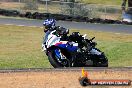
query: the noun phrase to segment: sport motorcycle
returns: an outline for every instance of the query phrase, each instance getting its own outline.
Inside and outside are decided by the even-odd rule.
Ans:
[[[67,67],[108,67],[108,60],[104,53],[102,51],[95,47],[98,44],[95,42],[93,42],[94,37],[90,39],[86,38],[86,34],[84,35],[82,35],[78,32],[74,32],[71,34],[70,35],[66,34],[61,35],[55,30],[54,30],[50,32],[47,38],[46,45],[45,43],[46,50],[45,52],[48,57],[48,59],[50,63],[54,68]]]

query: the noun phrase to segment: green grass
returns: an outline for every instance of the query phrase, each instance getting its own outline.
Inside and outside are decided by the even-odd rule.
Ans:
[[[48,61],[47,57],[41,50],[41,43],[43,36],[43,29],[39,28],[32,27],[28,27],[10,26],[0,25],[0,69],[20,68],[47,68],[52,67]],[[109,60],[109,66],[111,67],[128,66],[132,66],[132,35],[118,34],[104,32],[100,32],[88,30],[70,30],[71,32],[75,31],[79,31],[82,34],[87,33],[90,38],[95,36],[96,37],[95,41],[97,41],[98,45],[97,47],[101,49],[101,50],[105,52]]]
[[[43,34],[43,30],[39,28],[24,27],[12,26],[4,26],[0,25],[0,68],[4,68],[2,69],[9,68],[38,68],[43,67],[41,68],[49,67],[51,67],[50,66],[46,57],[45,54],[44,55],[42,51],[41,53],[41,43]]]
[[[82,2],[92,4],[98,4],[111,5],[117,5],[121,6],[122,0],[82,0]]]

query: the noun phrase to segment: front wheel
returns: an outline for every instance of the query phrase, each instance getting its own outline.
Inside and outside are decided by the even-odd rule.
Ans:
[[[61,57],[60,59],[56,54],[55,50],[53,49],[49,51],[48,54],[48,59],[51,65],[55,68],[66,67],[70,67],[70,64],[67,58],[66,58],[62,60],[61,61]],[[57,50],[59,50],[58,48]],[[61,53],[61,52],[60,51],[60,53]]]
[[[105,55],[101,54],[103,55],[97,55],[95,60],[93,60],[93,63],[95,67],[108,67],[108,60]]]
[[[96,53],[94,54],[92,54],[93,66],[98,67],[108,67],[108,60],[104,53],[99,50],[100,49],[95,48],[94,49]]]

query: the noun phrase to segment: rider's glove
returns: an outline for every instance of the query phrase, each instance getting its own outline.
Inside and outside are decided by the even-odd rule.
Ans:
[[[44,29],[45,34],[48,30],[49,29]]]

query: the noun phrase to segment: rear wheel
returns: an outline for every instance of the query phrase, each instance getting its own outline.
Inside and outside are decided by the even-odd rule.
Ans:
[[[61,59],[57,57],[55,51],[54,50],[50,50],[48,53],[48,57],[49,61],[54,68],[65,67],[69,67],[69,65],[70,67],[69,62],[67,58],[60,61],[59,59]]]

